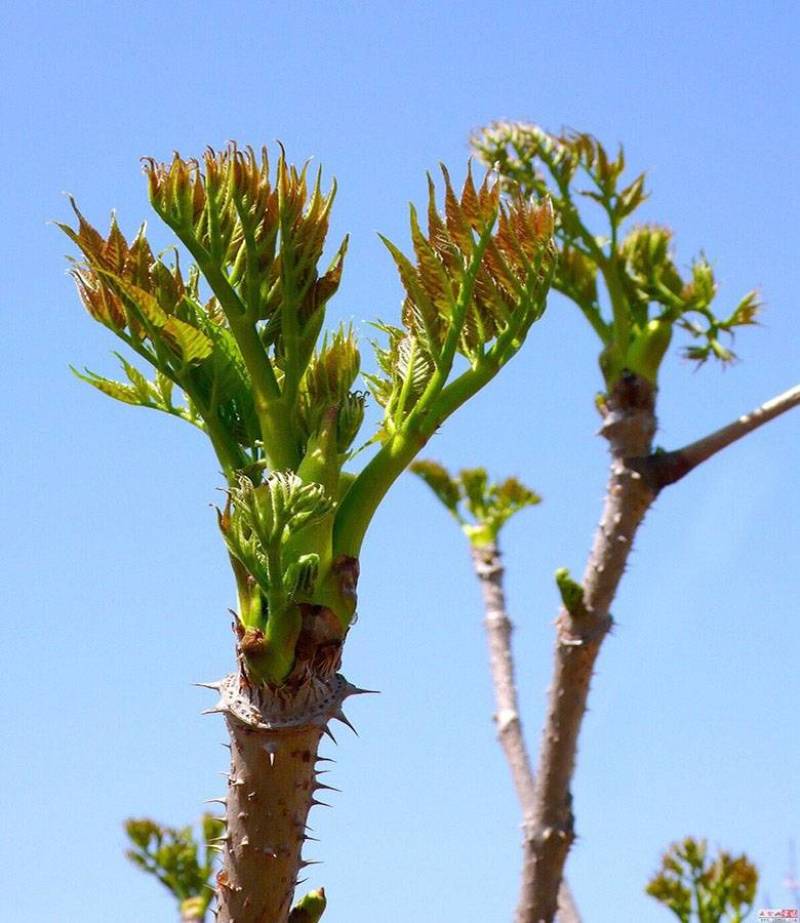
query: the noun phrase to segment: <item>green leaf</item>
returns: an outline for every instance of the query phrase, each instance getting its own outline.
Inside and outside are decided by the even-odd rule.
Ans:
[[[464,490],[468,507],[473,516],[481,522],[486,512],[487,499],[488,476],[485,469],[479,467],[470,469],[462,469],[459,478]]]
[[[202,331],[188,323],[173,316],[166,319],[161,332],[173,343],[179,347],[183,361],[187,364],[200,361],[211,354],[213,346],[212,342]]]
[[[120,354],[115,352],[114,354],[122,366],[125,373],[134,389],[141,400],[142,405],[151,406],[153,397],[152,385],[141,371],[130,363]]]
[[[629,215],[638,208],[647,197],[644,191],[645,174],[642,173],[628,186],[620,192],[615,210],[617,218],[620,221]]]
[[[82,373],[72,366],[69,367],[72,373],[81,380],[91,385],[101,392],[115,399],[127,404],[141,406],[149,406],[142,399],[135,388],[120,382],[105,378],[87,369]]]
[[[457,515],[458,505],[461,499],[461,491],[458,481],[453,479],[445,467],[433,460],[421,460],[413,462],[409,470],[420,477],[428,486],[447,509]]]
[[[166,323],[168,316],[153,295],[123,277],[104,269],[98,269],[99,273],[112,281],[126,301],[132,304],[142,317],[154,326],[160,328]]]
[[[159,370],[156,371],[156,388],[164,407],[171,409],[173,407],[172,400],[172,395],[174,384],[169,377]]]

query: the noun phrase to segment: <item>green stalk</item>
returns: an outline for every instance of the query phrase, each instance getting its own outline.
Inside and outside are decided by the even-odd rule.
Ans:
[[[295,470],[300,461],[296,437],[284,402],[280,396],[280,390],[263,346],[258,336],[255,326],[249,321],[230,318],[231,328],[251,377],[253,385],[256,411],[259,420],[265,452],[272,467],[278,470]]]
[[[267,644],[265,655],[256,661],[249,660],[251,671],[254,667],[266,681],[276,685],[282,683],[291,671],[295,660],[295,649],[302,626],[302,619],[299,609],[295,606],[290,606],[275,614],[269,613],[264,634]]]
[[[443,402],[439,399],[472,372],[466,372],[450,386],[446,385],[472,296],[474,281],[490,239],[496,219],[496,213],[487,224],[476,243],[454,306],[449,328],[435,370],[423,393],[401,428],[379,451],[357,477],[341,504],[334,521],[334,552],[357,557],[369,524],[379,504],[394,482],[411,462],[438,426],[461,404],[480,387],[484,372],[478,375],[471,386],[464,383]]]
[[[630,312],[619,279],[616,254],[612,253],[610,257],[598,263],[610,297],[613,317],[613,343],[620,359],[623,359],[627,351],[630,332]]]
[[[247,317],[247,309],[223,272],[210,255],[184,228],[171,224],[174,229],[195,260],[222,307],[251,378],[254,392],[256,412],[259,420],[265,452],[272,466],[277,469],[295,469],[299,461],[295,437],[286,408],[280,401],[281,391],[264,347],[259,338],[254,322]]]
[[[203,416],[206,429],[208,435],[228,483],[234,485],[236,472],[245,466],[244,460],[241,456],[239,447],[231,444],[228,435],[220,425],[214,413],[208,417]]]
[[[384,445],[359,474],[347,492],[338,509],[334,522],[333,543],[334,555],[341,554],[358,557],[363,540],[370,522],[379,504],[392,485],[424,445],[426,439],[400,432]]]
[[[503,363],[487,358],[483,362],[463,373],[431,400],[427,412],[417,418],[417,424],[407,428],[383,446],[358,476],[346,494],[337,512],[334,525],[334,555],[341,553],[357,557],[370,522],[378,506],[394,482],[404,471],[440,425],[496,375]]]

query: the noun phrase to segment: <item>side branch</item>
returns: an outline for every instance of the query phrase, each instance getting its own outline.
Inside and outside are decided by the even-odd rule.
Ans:
[[[473,566],[481,586],[485,612],[484,623],[488,642],[490,666],[496,705],[495,719],[498,737],[509,767],[527,828],[532,820],[534,808],[534,777],[520,719],[511,645],[512,623],[508,615],[503,587],[504,570],[499,549],[494,543],[472,548]],[[525,837],[521,890],[516,923],[529,923],[528,909],[532,898],[535,865]],[[580,923],[580,916],[566,881],[562,881],[558,897],[559,923]]]
[[[644,459],[631,460],[629,464],[641,473],[652,487],[657,491],[680,480],[691,471],[720,451],[771,420],[800,404],[800,384],[762,404],[749,413],[712,433],[682,448],[669,452],[651,455]]]

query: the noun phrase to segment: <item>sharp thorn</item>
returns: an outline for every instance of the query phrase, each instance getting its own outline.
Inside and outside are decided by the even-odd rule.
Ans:
[[[380,690],[372,690],[360,688],[348,683],[344,693],[344,697],[347,697],[355,695],[368,694],[380,694]]]
[[[220,699],[212,708],[206,709],[201,712],[202,715],[207,715],[211,714],[224,713],[228,711],[228,709]]]
[[[331,786],[321,783],[315,783],[313,787],[315,791],[320,790],[327,790],[339,793],[341,793],[341,790],[335,787]]]
[[[215,798],[209,799],[203,802],[205,804],[219,804],[223,806],[227,806],[227,799],[223,797],[221,798]]]
[[[199,688],[204,688],[220,692],[222,688],[223,684],[220,680],[216,682],[206,683],[202,682],[194,683],[192,685]]]
[[[326,724],[323,729],[324,734],[326,734],[336,745],[337,743],[336,738],[335,738],[328,725]]]
[[[337,720],[349,727],[358,737],[358,733],[355,728],[349,720],[341,709],[333,716]]]

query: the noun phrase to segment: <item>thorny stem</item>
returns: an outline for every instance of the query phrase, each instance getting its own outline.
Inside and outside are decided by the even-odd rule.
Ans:
[[[575,836],[570,787],[575,764],[578,736],[587,701],[593,669],[603,641],[614,623],[609,611],[626,566],[637,529],[660,489],[673,483],[726,446],[800,403],[800,386],[795,387],[725,427],[675,452],[650,454],[656,426],[654,389],[644,379],[628,373],[614,387],[605,406],[601,434],[608,440],[611,454],[611,471],[603,512],[584,576],[582,604],[569,611],[563,606],[558,614],[554,669],[536,776],[532,822],[527,831],[535,872],[529,921],[552,923],[556,912],[557,897],[567,855]]]
[[[473,566],[481,586],[485,612],[484,624],[486,629],[490,666],[496,705],[495,720],[499,740],[509,766],[526,826],[531,821],[534,802],[534,777],[520,719],[511,645],[513,626],[508,614],[503,587],[504,570],[497,544],[492,543],[472,548]],[[535,865],[526,840],[523,845],[523,864],[521,890],[516,917],[517,923],[532,923],[527,909],[531,904]],[[566,881],[561,881],[558,897],[558,916],[560,923],[580,923],[580,916]]]
[[[313,806],[321,803],[314,793],[331,787],[320,782],[317,767],[320,738],[333,718],[348,724],[341,707],[345,698],[362,692],[333,671],[337,662],[331,661],[324,669],[319,665],[295,685],[285,685],[277,689],[250,684],[241,674],[233,674],[220,681],[206,685],[220,694],[219,702],[207,712],[225,714],[231,742],[231,766],[225,798],[217,799],[225,805],[226,819],[222,869],[217,876],[218,923],[287,923],[299,872],[311,863],[302,857],[308,813]]]
[[[551,686],[535,784],[532,817],[526,830],[527,846],[534,869],[533,893],[527,919],[536,923],[552,923],[557,909],[557,896],[567,855],[575,836],[570,789],[581,722],[584,715],[593,668],[603,640],[613,624],[609,609],[624,570],[637,529],[655,496],[640,474],[627,467],[625,458],[648,455],[655,429],[654,390],[645,380],[631,375],[622,378],[609,397],[601,433],[609,442],[612,459],[610,478],[603,513],[584,575],[584,607],[574,607],[575,615],[562,606],[557,621],[554,674]]]
[[[218,877],[220,904],[219,923],[284,923],[288,918],[299,869],[308,813],[312,803],[318,747],[323,728],[313,726],[275,733],[253,730],[234,720],[229,720],[231,743],[231,773],[226,800],[227,836],[223,868]]]

